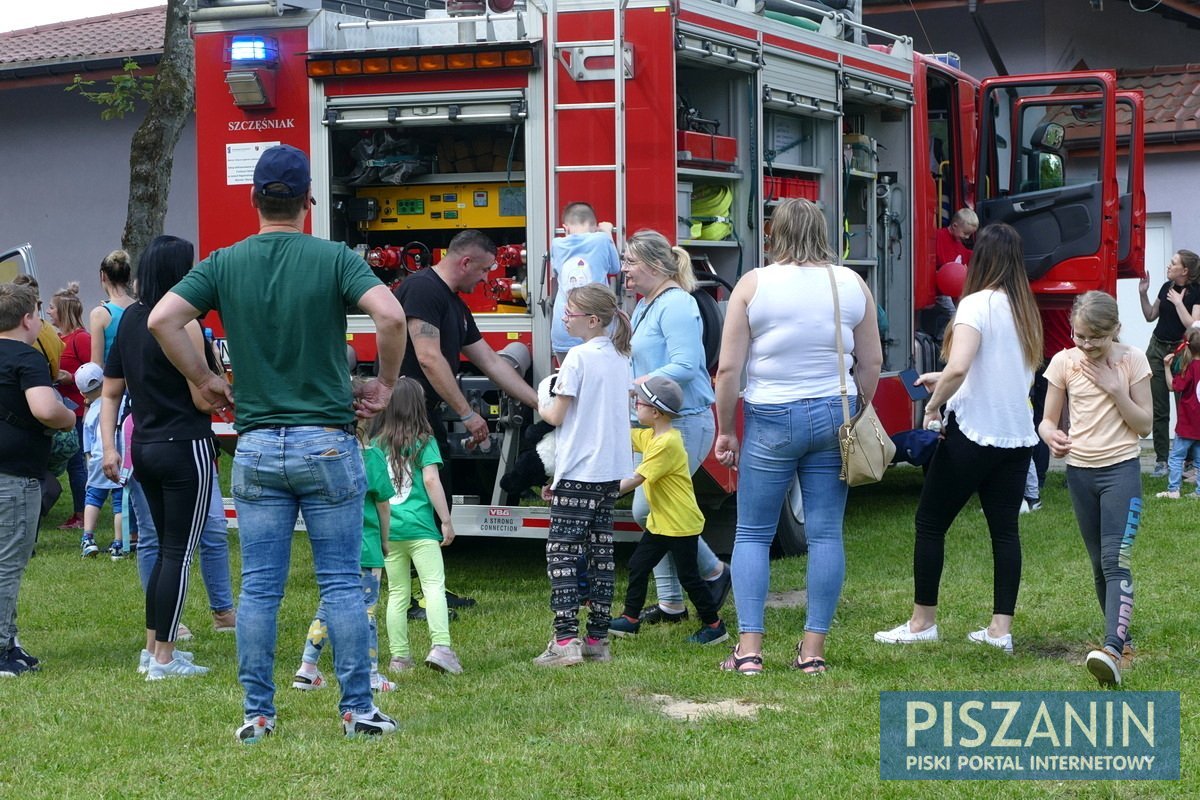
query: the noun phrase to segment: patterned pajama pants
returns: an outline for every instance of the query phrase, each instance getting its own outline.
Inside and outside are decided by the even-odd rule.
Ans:
[[[600,639],[606,638],[610,621],[615,563],[614,558],[612,512],[618,493],[619,481],[595,483],[561,479],[554,491],[551,503],[551,520],[546,547],[547,571],[551,586],[550,606],[554,616],[554,635],[557,640],[578,638],[579,582],[577,576],[580,557],[586,553],[590,592],[590,606],[587,625],[587,636]]]

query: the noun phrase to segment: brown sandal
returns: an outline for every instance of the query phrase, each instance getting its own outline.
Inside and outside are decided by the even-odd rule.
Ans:
[[[761,654],[750,654],[743,656],[739,655],[736,645],[729,656],[718,667],[723,671],[736,672],[745,675],[754,675],[761,674],[763,670],[763,660]]]

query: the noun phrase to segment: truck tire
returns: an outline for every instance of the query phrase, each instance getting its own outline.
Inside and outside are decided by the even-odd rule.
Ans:
[[[781,513],[773,549],[777,555],[787,557],[805,555],[808,551],[807,540],[803,521],[796,519],[792,512],[790,503],[785,500]]]

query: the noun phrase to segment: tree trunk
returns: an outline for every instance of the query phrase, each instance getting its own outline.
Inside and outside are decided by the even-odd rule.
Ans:
[[[129,252],[135,268],[141,254],[151,240],[162,233],[167,209],[173,163],[174,150],[194,105],[194,47],[189,33],[186,0],[168,0],[163,55],[156,73],[154,91],[145,117],[133,136],[130,155],[130,186],[126,225],[122,237],[122,246]]]

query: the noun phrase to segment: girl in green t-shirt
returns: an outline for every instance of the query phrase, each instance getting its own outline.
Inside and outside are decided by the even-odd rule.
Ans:
[[[426,665],[443,672],[462,673],[462,668],[451,646],[443,560],[439,549],[453,542],[454,534],[449,505],[438,473],[443,461],[427,417],[424,389],[414,379],[401,377],[396,384],[389,404],[372,422],[370,432],[371,448],[383,452],[382,463],[396,492],[390,501],[389,548],[384,560],[389,586],[386,620],[391,657],[389,668],[394,673],[414,667],[408,635],[407,616],[411,594],[411,567],[415,567],[424,597],[432,647],[425,659]]]

